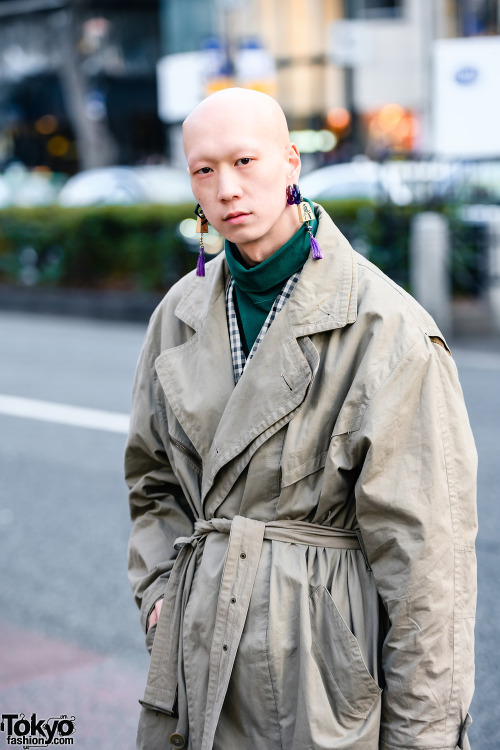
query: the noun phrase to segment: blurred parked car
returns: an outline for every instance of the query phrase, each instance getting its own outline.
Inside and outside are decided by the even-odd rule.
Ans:
[[[306,197],[313,200],[358,199],[376,200],[382,196],[382,187],[380,183],[379,167],[377,163],[367,160],[362,160],[328,166],[313,171],[301,178],[300,187],[302,194]]]
[[[3,177],[0,177],[0,209],[9,205],[10,197],[10,192],[7,186]]]
[[[397,205],[405,205],[453,196],[457,191],[466,173],[461,162],[423,161],[389,161],[382,163],[377,163],[367,159],[359,159],[349,163],[337,164],[322,168],[310,173],[301,179],[301,190],[307,198],[325,200],[345,199],[388,200]]]
[[[97,205],[160,203],[170,204],[194,201],[189,176],[185,170],[157,165],[134,167],[113,167],[85,170],[70,178],[59,193],[58,203],[64,207]]]
[[[30,171],[23,164],[14,163],[9,165],[0,179],[0,207],[13,206],[27,207],[32,206],[43,206],[53,204],[65,179],[65,176],[48,171]]]

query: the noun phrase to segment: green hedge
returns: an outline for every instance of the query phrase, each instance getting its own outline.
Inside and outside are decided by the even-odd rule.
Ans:
[[[189,248],[178,230],[180,221],[193,215],[193,204],[178,206],[121,206],[68,209],[56,206],[29,209],[11,208],[0,211],[0,282],[14,284],[31,284],[85,288],[110,288],[131,290],[162,291],[195,266],[196,252]],[[403,287],[409,288],[408,269],[410,225],[413,214],[423,209],[417,206],[374,205],[363,201],[340,201],[322,204],[356,249],[365,255]],[[466,232],[452,208],[439,208],[448,214],[453,238],[452,274],[455,294],[475,294],[477,283],[478,252],[476,238]]]
[[[324,205],[339,227],[357,250],[363,254],[395,281],[410,292],[409,267],[411,223],[415,215],[423,211],[435,211],[443,214],[447,218],[450,234],[451,253],[450,264],[451,286],[454,296],[468,297],[480,295],[485,283],[485,262],[486,250],[484,229],[464,224],[460,218],[460,205],[455,203],[436,203],[423,205],[396,206],[392,204],[371,205],[367,203],[339,202]]]
[[[169,286],[196,264],[196,255],[188,251],[178,230],[179,221],[193,213],[193,206],[116,206],[67,209],[55,206],[45,208],[7,209],[0,211],[0,280],[9,283],[32,283],[73,287],[158,290]]]

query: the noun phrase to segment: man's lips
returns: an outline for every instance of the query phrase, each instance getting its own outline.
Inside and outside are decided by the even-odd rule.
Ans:
[[[235,225],[244,222],[250,214],[245,212],[238,211],[236,212],[232,212],[228,214],[224,217],[224,221],[231,225]]]

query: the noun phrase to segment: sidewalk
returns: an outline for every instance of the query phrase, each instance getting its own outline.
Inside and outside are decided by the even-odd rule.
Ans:
[[[90,651],[74,645],[0,622],[0,696],[1,714],[24,714],[28,722],[35,713],[37,721],[66,716],[70,721],[74,717],[73,747],[79,750],[134,750],[140,706],[137,699],[142,695],[147,675],[146,668],[142,669],[127,662]],[[9,748],[5,731],[0,733],[0,749]],[[7,720],[3,726],[7,730]]]
[[[109,290],[96,290],[29,287],[17,287],[6,285],[0,285],[0,310],[9,311],[59,315],[108,320],[119,320],[129,322],[147,322],[154,309],[164,296],[162,293]]]

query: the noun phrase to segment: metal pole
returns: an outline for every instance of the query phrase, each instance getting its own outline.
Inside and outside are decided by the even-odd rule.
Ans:
[[[411,229],[410,258],[410,282],[413,295],[428,312],[432,315],[444,335],[448,336],[451,332],[452,325],[449,263],[450,247],[449,230],[447,220],[440,214],[432,212],[424,212],[415,216],[412,222]]]
[[[494,330],[500,331],[500,211],[495,211],[496,207],[491,207],[492,211],[492,215],[487,225],[488,227],[488,301],[493,323]]]

